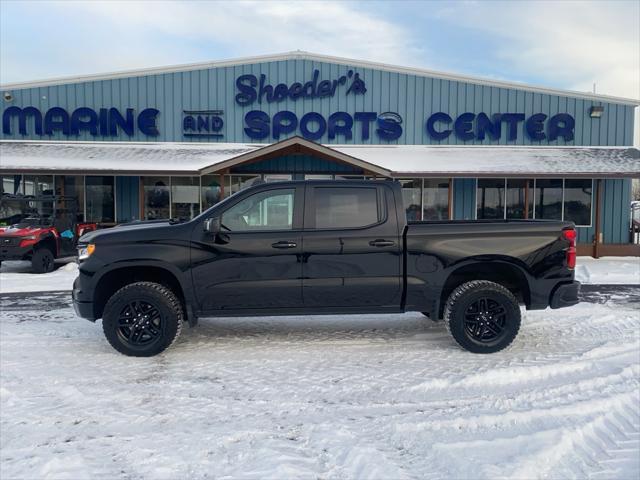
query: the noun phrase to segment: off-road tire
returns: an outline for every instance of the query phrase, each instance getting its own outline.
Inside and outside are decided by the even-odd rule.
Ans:
[[[460,285],[451,293],[446,302],[443,317],[447,329],[457,343],[463,348],[474,353],[492,353],[500,351],[510,345],[517,335],[521,324],[521,314],[518,301],[510,291],[501,285],[493,282],[482,280],[475,280]],[[484,339],[480,340],[473,335],[473,323],[482,321],[482,325],[487,325],[487,317],[477,320],[467,320],[475,314],[468,312],[474,312],[474,306],[483,299],[490,299],[491,305],[498,304],[504,308],[504,313],[499,320],[504,323],[500,334],[494,339]],[[495,325],[492,315],[489,320],[493,329]],[[479,327],[490,334],[488,327]]]
[[[176,294],[169,288],[160,284],[145,281],[128,284],[120,289],[108,300],[103,313],[102,323],[105,336],[111,345],[119,352],[129,356],[147,357],[157,355],[173,344],[180,335],[184,318],[184,313],[182,305]],[[132,302],[142,302],[157,308],[160,320],[158,328],[159,333],[154,341],[147,345],[135,345],[127,341],[124,337],[121,323],[119,323],[123,313]]]
[[[33,272],[39,274],[44,273],[48,273],[54,270],[55,266],[54,261],[54,256],[52,252],[47,248],[39,248],[33,253],[31,261],[31,267]]]

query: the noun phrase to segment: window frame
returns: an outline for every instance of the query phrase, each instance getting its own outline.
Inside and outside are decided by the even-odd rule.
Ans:
[[[593,226],[594,210],[594,198],[595,194],[594,185],[594,178],[587,178],[586,180],[591,180],[590,210],[588,211],[590,212],[589,219],[590,220],[589,225],[575,224],[576,227],[590,228]],[[562,201],[562,217],[563,221],[565,221],[565,193],[566,178],[563,178]],[[574,178],[577,180],[584,180],[586,179],[581,178]],[[534,205],[534,217],[535,215],[535,203]],[[573,178],[568,180],[574,180]],[[535,185],[535,179],[534,181],[534,187]],[[572,220],[566,220],[567,222]]]
[[[478,200],[479,188],[478,184],[479,180],[492,180],[490,179],[500,180],[502,177],[483,177],[481,178],[477,178],[475,184],[475,220],[478,220],[478,207],[479,203]],[[503,215],[502,220],[506,220],[506,211],[507,189],[507,179],[505,176],[503,179]],[[500,220],[498,219],[492,218],[490,219],[479,219],[482,220]]]
[[[536,210],[537,190],[536,188],[537,180],[547,179],[547,177],[543,178],[519,177],[504,177],[504,199],[503,220],[507,220],[506,216],[507,206],[507,180],[511,178],[522,178],[526,180],[533,180],[532,212],[533,218],[529,219],[554,221],[549,219],[538,219],[536,215]],[[591,181],[591,190],[590,215],[590,223],[586,225],[582,224],[575,224],[576,227],[585,228],[589,228],[593,227],[593,220],[594,214],[593,210],[594,204],[594,178],[585,178]],[[565,191],[567,178],[563,177],[548,177],[548,179],[558,179],[562,180],[561,218],[555,221],[572,221],[565,219]],[[475,197],[474,220],[483,220],[478,218],[478,180],[486,178],[499,179],[503,177],[481,177],[476,179],[475,192]],[[573,181],[573,178],[568,179]],[[578,179],[585,179],[583,178],[575,178]],[[494,219],[486,219],[489,220],[496,220]]]
[[[210,218],[219,218],[222,220],[223,215],[237,204],[254,195],[260,194],[268,191],[283,190],[293,190],[294,197],[293,202],[292,229],[264,229],[256,230],[232,231],[222,230],[225,235],[261,234],[268,233],[297,232],[302,231],[304,202],[305,194],[303,185],[282,185],[282,182],[273,182],[271,183],[261,184],[259,189],[249,192],[242,190],[229,197],[229,206],[225,205],[224,209],[214,211],[209,215],[201,219],[205,221]]]
[[[387,199],[384,187],[377,185],[341,185],[329,184],[321,185],[309,185],[306,190],[305,199],[305,209],[303,230],[318,232],[349,231],[364,230],[376,227],[385,223],[388,219]],[[316,190],[321,188],[342,189],[374,189],[376,194],[377,215],[378,221],[367,225],[351,227],[317,228],[315,224],[315,215],[316,209],[315,194]]]
[[[96,223],[102,225],[118,225],[118,204],[117,177],[121,175],[84,175],[84,200],[85,204],[84,211],[85,209],[84,215],[85,221],[91,223]],[[113,222],[98,222],[91,220],[89,220],[87,215],[88,211],[87,196],[87,177],[111,177],[113,180],[113,197],[114,218]]]
[[[393,179],[399,182],[406,181],[420,181],[420,219],[415,221],[422,222],[427,222],[448,221],[453,220],[454,205],[453,184],[453,177],[444,177],[440,176],[432,177],[398,177]],[[429,219],[425,220],[424,216],[425,204],[425,194],[426,190],[425,183],[429,180],[447,180],[447,218],[442,220],[435,220]],[[406,207],[403,200],[402,208],[406,216]]]

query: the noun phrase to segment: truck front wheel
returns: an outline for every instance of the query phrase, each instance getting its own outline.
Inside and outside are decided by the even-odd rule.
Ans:
[[[118,351],[126,355],[144,357],[152,356],[160,353],[170,346],[178,337],[180,333],[184,316],[183,309],[180,301],[173,291],[162,285],[151,282],[137,282],[125,286],[118,290],[108,301],[105,307],[102,320],[104,334],[111,345]]]
[[[460,346],[473,353],[494,353],[507,347],[515,338],[519,330],[521,322],[521,314],[518,301],[510,291],[501,285],[489,281],[477,280],[465,283],[457,287],[451,294],[447,300],[444,311],[444,321],[449,332]]]

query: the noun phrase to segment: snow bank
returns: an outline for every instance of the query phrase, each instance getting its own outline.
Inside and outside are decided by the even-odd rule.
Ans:
[[[586,284],[640,284],[640,257],[603,257],[596,259],[589,257],[578,257],[576,269],[576,280]]]
[[[31,292],[54,291],[71,290],[74,281],[78,274],[78,265],[74,262],[68,263],[47,274],[32,274],[30,262],[12,261],[4,261],[0,270],[0,293]]]

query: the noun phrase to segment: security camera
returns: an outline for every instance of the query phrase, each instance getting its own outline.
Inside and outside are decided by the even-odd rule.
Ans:
[[[10,102],[13,98],[12,94],[9,92],[4,92],[3,97],[6,102]]]

